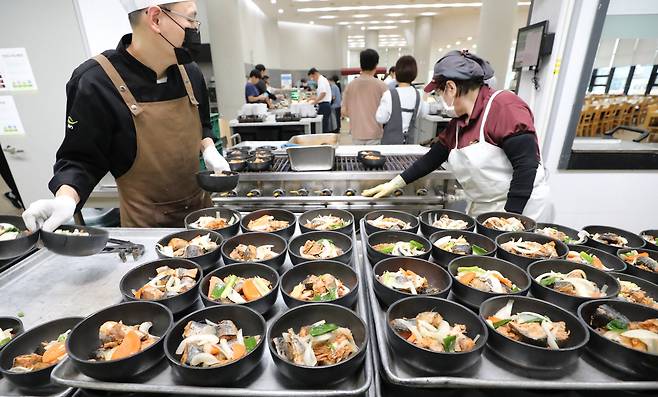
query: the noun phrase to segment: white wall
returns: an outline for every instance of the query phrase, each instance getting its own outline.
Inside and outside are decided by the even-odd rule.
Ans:
[[[102,6],[99,6],[98,0],[76,0],[77,5],[81,18],[82,31],[87,40],[86,46],[90,57],[100,53],[106,50],[115,48],[124,34],[132,32],[130,26],[127,15],[119,0],[104,0]]]
[[[335,31],[334,27],[286,22],[278,22],[279,34],[280,60],[281,62],[280,69],[308,69],[313,66],[319,69],[337,69],[341,67],[341,61],[342,57],[339,53],[339,46],[335,39]]]

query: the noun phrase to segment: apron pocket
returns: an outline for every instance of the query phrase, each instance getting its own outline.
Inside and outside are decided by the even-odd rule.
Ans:
[[[206,201],[206,194],[203,190],[199,190],[192,195],[182,199],[158,203],[154,203],[154,209],[155,215],[154,219],[157,226],[155,227],[184,227],[184,219],[190,212],[204,208]]]

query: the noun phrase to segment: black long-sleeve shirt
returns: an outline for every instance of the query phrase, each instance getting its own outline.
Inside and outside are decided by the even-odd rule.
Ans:
[[[502,141],[501,147],[512,164],[513,173],[505,207],[505,211],[521,214],[523,211],[532,192],[536,173],[539,164],[539,160],[536,154],[536,136],[532,133],[521,133],[521,134],[509,136]],[[450,150],[440,142],[436,142],[426,154],[400,175],[406,183],[410,183],[426,175],[435,170],[448,159]]]
[[[136,132],[131,113],[108,76],[95,60],[89,59],[75,69],[66,87],[67,99],[67,123],[65,137],[57,153],[53,177],[49,183],[49,189],[54,193],[64,184],[71,186],[76,190],[81,199],[78,208],[82,206],[99,180],[109,171],[116,179],[130,169],[136,157]],[[166,82],[158,82],[155,72],[135,59],[127,50],[133,36],[129,34],[122,38],[116,50],[108,50],[103,53],[117,70],[138,102],[155,102],[177,99],[187,95],[181,75],[176,64],[171,66],[166,70]],[[210,120],[209,103],[205,81],[197,64],[193,63],[185,66],[198,102],[202,128],[202,137],[213,138],[212,127]]]

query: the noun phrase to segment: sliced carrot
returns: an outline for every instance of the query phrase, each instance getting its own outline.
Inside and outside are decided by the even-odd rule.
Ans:
[[[495,273],[492,274],[502,283],[509,287],[513,286],[512,285],[512,282],[508,279],[502,276]]]
[[[643,252],[641,253],[640,253],[636,256],[641,257],[649,257],[649,254],[647,252]]]
[[[234,360],[237,360],[241,358],[246,355],[246,347],[241,344],[237,343],[232,345],[233,357]]]
[[[246,280],[245,280],[242,287],[242,291],[247,301],[252,301],[260,298],[261,296],[252,279],[248,279]]]
[[[476,274],[475,272],[468,272],[461,276],[459,279],[460,282],[467,285],[475,278]]]
[[[57,361],[60,357],[66,354],[65,346],[63,342],[56,342],[49,347],[45,352],[41,360],[45,363],[53,363]]]
[[[141,341],[139,335],[133,330],[129,330],[126,334],[122,342],[113,353],[111,357],[112,360],[125,358],[135,354],[139,352],[141,348]]]
[[[602,269],[604,266],[600,259],[594,255],[592,264],[597,268]]]
[[[407,339],[410,343],[414,343],[416,340],[415,336],[412,333]]]
[[[220,351],[219,347],[215,345],[211,345],[209,353],[213,355],[216,355],[220,353]]]
[[[142,293],[143,287],[133,292],[136,299],[141,299],[141,295]]]

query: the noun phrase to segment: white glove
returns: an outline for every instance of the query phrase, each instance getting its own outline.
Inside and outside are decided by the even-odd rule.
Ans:
[[[382,184],[370,189],[368,189],[362,192],[362,196],[378,198],[389,196],[398,189],[400,189],[406,186],[406,183],[402,177],[398,175],[390,181],[386,183]]]
[[[205,163],[208,170],[212,170],[216,173],[220,173],[222,171],[230,171],[230,167],[228,162],[224,159],[218,151],[215,146],[209,145],[204,149],[202,154]]]
[[[76,207],[76,203],[74,199],[64,194],[53,199],[45,199],[39,200],[31,204],[27,210],[21,215],[28,230],[33,231],[40,229],[49,232],[53,232],[54,230],[73,217]]]

